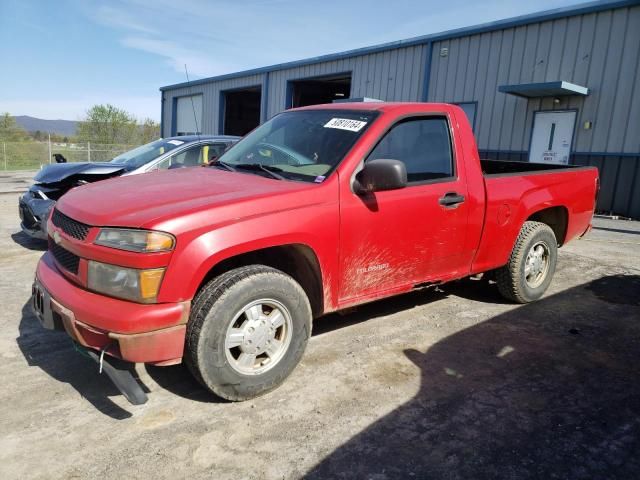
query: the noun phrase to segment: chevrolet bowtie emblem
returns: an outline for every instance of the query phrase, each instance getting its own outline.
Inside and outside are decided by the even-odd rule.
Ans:
[[[61,240],[61,237],[59,232],[58,231],[54,231],[53,234],[53,239],[56,244],[59,244]]]

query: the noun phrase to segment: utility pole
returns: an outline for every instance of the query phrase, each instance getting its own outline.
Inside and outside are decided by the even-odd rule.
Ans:
[[[51,136],[49,131],[48,136],[48,162],[50,165],[52,156],[51,143]]]

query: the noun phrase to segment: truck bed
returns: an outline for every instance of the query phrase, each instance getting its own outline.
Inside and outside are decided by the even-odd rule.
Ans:
[[[481,165],[485,181],[486,203],[485,222],[480,245],[474,263],[474,272],[486,271],[506,263],[521,227],[536,211],[533,220],[545,219],[545,223],[552,225],[564,225],[556,231],[559,244],[563,244],[582,234],[588,229],[593,213],[596,196],[598,172],[594,167],[517,162],[482,160]]]
[[[555,172],[561,170],[572,170],[584,167],[571,165],[522,162],[518,161],[488,160],[480,160],[482,171],[485,176],[496,176],[513,175],[540,172]]]

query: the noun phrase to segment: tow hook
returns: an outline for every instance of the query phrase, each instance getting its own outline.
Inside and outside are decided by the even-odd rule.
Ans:
[[[92,350],[83,347],[75,343],[75,348],[81,353],[86,355],[97,363],[99,367],[99,374],[105,373],[116,387],[129,402],[134,405],[141,405],[146,403],[148,398],[141,386],[133,376],[129,370],[118,368],[109,362],[105,357],[105,353],[111,345],[109,344],[102,349],[99,354]]]

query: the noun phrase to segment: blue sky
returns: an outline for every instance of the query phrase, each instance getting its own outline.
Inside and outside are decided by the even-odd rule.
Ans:
[[[109,1],[87,0],[0,0],[0,111],[51,119],[80,120],[87,109],[96,103],[111,103],[130,112],[140,119],[147,117],[159,120],[160,108],[159,87],[185,81],[184,64],[188,65],[190,78],[194,79],[361,47],[581,3],[576,0],[509,1],[505,0],[395,0],[391,1],[331,0],[314,1],[302,0],[113,0]]]

